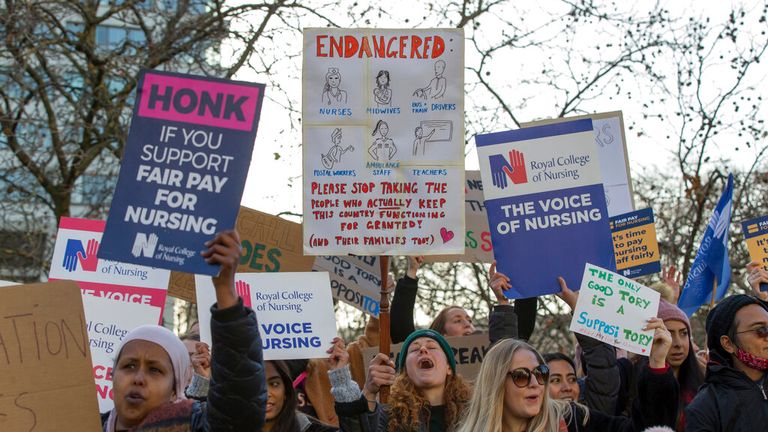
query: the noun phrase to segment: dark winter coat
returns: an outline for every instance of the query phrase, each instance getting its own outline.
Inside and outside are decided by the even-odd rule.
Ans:
[[[638,396],[633,400],[632,418],[608,415],[599,411],[590,409],[587,425],[583,425],[584,416],[581,410],[574,408],[576,419],[568,423],[568,432],[639,432],[651,426],[663,426],[674,427],[676,419],[679,400],[679,390],[678,383],[669,367],[662,370],[653,370],[646,366],[639,371]]]
[[[207,402],[186,400],[179,403],[165,405],[150,413],[135,431],[150,430],[154,431],[171,430],[188,430],[194,432],[227,431],[261,431],[264,424],[267,394],[261,342],[255,315],[251,309],[244,307],[241,299],[238,304],[230,308],[218,310],[215,305],[211,307],[211,327],[212,337],[211,380]],[[102,423],[106,430],[107,414],[102,416]]]
[[[766,376],[759,385],[742,372],[729,366],[712,363],[708,365],[705,383],[694,399],[685,410],[686,420],[686,432],[731,432],[768,430],[768,390],[766,386]]]

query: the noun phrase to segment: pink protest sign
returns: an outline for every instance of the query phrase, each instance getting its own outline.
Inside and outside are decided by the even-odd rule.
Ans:
[[[121,301],[155,306],[161,311],[165,304],[170,271],[101,259],[97,255],[105,222],[103,221],[63,217],[60,223],[51,265],[49,280],[71,280],[77,282],[83,295],[89,295]]]

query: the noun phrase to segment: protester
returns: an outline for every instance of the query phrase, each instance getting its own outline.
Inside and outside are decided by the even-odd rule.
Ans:
[[[632,419],[608,415],[576,403],[557,400],[550,398],[548,379],[550,372],[541,355],[532,347],[523,341],[508,339],[500,341],[489,350],[482,364],[476,381],[473,395],[458,431],[463,432],[513,432],[612,431],[639,431],[648,426],[673,424],[677,406],[677,385],[664,359],[672,342],[660,319],[653,318],[645,329],[654,331],[654,344],[651,351],[650,367],[644,369],[640,394],[635,406],[636,414]]]
[[[266,404],[264,432],[329,432],[336,431],[336,428],[322,423],[316,419],[299,411],[297,394],[290,376],[288,365],[281,361],[265,361],[265,369],[267,382],[268,396]]]
[[[210,361],[211,357],[209,345],[200,341],[199,333],[189,333],[180,338],[187,350],[190,357],[192,372],[190,382],[186,384],[185,394],[190,398],[200,400],[205,400],[209,389],[210,371]]]
[[[457,374],[453,352],[445,339],[434,330],[425,329],[413,332],[403,344],[396,365],[384,354],[380,353],[370,361],[368,378],[362,391],[351,378],[347,364],[349,357],[340,339],[335,339],[329,360],[331,366],[330,379],[342,430],[387,431],[427,431],[432,432],[453,430],[470,396],[470,387],[461,376]],[[385,385],[391,386],[388,406],[376,402],[380,387]]]
[[[423,261],[423,257],[408,257],[408,269],[405,276],[398,282],[392,302],[391,321],[391,335],[393,343],[399,343],[415,330],[413,314],[418,287],[416,273]],[[504,295],[501,288],[501,280],[495,277],[495,261],[489,272],[491,279],[489,283],[499,303],[493,309],[489,318],[489,337],[491,342],[504,338],[516,338],[521,337],[518,330],[518,316],[516,312],[516,308],[509,304],[509,300]],[[440,311],[428,327],[446,337],[471,335],[477,332],[470,316],[466,310],[458,306],[448,306]],[[529,332],[526,337],[530,336]]]
[[[765,379],[768,368],[768,303],[749,295],[732,295],[722,300],[709,314],[706,321],[707,339],[710,360],[704,385],[686,409],[686,431],[691,432],[707,431],[712,432],[765,430],[768,420],[768,384]]]
[[[549,392],[552,398],[569,401],[573,400],[578,401],[591,409],[610,414],[615,413],[621,380],[616,351],[614,347],[591,337],[577,333],[577,357],[579,361],[579,369],[575,361],[562,354],[545,354],[544,357],[550,370]],[[578,292],[571,291],[563,278],[559,276],[558,281],[562,292],[557,295],[574,311],[578,298]],[[577,382],[578,375],[581,368],[583,389]]]
[[[210,263],[221,264],[220,274],[213,278],[217,301],[211,308],[211,327],[214,355],[211,360],[212,381],[207,403],[187,399],[183,389],[191,374],[190,358],[184,345],[171,331],[159,326],[142,326],[130,332],[124,338],[113,367],[113,385],[115,408],[101,417],[105,432],[129,430],[188,430],[196,432],[219,430],[260,431],[264,423],[264,415],[267,396],[262,357],[261,341],[255,316],[252,310],[245,308],[235,289],[234,276],[240,257],[240,239],[235,231],[227,231],[219,234],[205,245],[209,248],[201,254]]]

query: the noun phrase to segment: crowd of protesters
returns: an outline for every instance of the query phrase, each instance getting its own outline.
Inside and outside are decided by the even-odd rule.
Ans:
[[[759,291],[760,283],[768,283],[768,273],[753,262],[747,266],[751,295],[737,294],[724,298],[706,317],[706,350],[694,346],[689,318],[675,305],[680,288],[673,269],[663,275],[665,282],[653,286],[663,297],[656,317],[649,319],[645,330],[655,333],[649,356],[623,355],[610,345],[577,333],[578,354],[542,353],[527,342],[534,330],[536,298],[510,302],[502,293],[511,287],[509,278],[491,266],[489,284],[497,301],[488,320],[490,346],[472,383],[458,372],[453,351],[445,337],[477,334],[469,311],[454,305],[441,310],[427,329],[415,329],[413,316],[422,257],[409,257],[407,274],[393,286],[391,342],[403,344],[395,359],[381,352],[366,363],[361,350],[378,344],[379,320],[370,318],[364,335],[347,344],[340,337],[333,340],[326,359],[263,362],[261,342],[255,314],[236,294],[234,276],[240,254],[240,241],[236,232],[219,233],[207,246],[205,258],[222,266],[221,274],[213,278],[217,302],[211,306],[212,347],[200,341],[196,326],[180,338],[161,326],[141,326],[123,338],[113,369],[115,409],[101,415],[104,431],[276,431],[284,432],[339,431],[499,431],[524,432],[609,431],[751,431],[768,429],[768,293]],[[560,277],[561,299],[573,309],[578,296]],[[380,401],[379,392],[386,385],[390,390],[387,404]]]

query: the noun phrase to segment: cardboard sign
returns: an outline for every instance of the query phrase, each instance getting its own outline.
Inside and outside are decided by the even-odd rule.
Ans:
[[[463,253],[464,211],[461,191],[464,184],[464,38],[462,29],[358,29],[304,28],[303,103],[304,252],[309,255],[422,255]]]
[[[646,324],[647,320],[657,315],[660,299],[659,293],[632,280],[591,264],[586,264],[580,292],[569,330],[597,339],[614,346],[640,355],[649,356],[653,338],[654,331],[642,331]]]
[[[454,358],[456,362],[457,373],[461,374],[464,378],[471,381],[475,379],[478,373],[483,360],[490,347],[490,344],[487,333],[467,336],[449,337],[445,337],[454,352]],[[368,370],[367,366],[371,359],[379,353],[379,347],[366,348],[361,351],[367,376]],[[403,344],[396,344],[391,346],[391,357],[395,362]]]
[[[327,358],[326,350],[331,347],[331,342],[336,335],[336,324],[328,275],[323,272],[309,272],[305,273],[250,273],[236,274],[236,288],[246,305],[254,310],[257,317],[265,360],[280,360],[318,358]],[[210,321],[210,307],[216,300],[215,291],[211,278],[198,275],[195,278],[197,297],[197,305],[202,341],[211,344]]]
[[[140,72],[134,111],[116,189],[109,213],[100,257],[137,264],[193,273],[217,275],[220,266],[206,263],[200,253],[205,243],[217,233],[234,227],[250,163],[265,87],[259,84],[146,70]]]
[[[560,292],[557,276],[564,277],[569,286],[579,286],[585,262],[592,262],[607,268],[615,268],[612,242],[591,120],[576,121],[477,136],[476,140],[494,252],[498,270],[509,277],[512,287],[504,293],[510,298],[524,298]]]
[[[621,111],[594,114],[563,118],[542,120],[528,123],[522,123],[522,127],[529,127],[550,124],[554,124],[583,119],[591,119],[593,123],[594,137],[597,149],[608,212],[609,216],[616,216],[633,211],[635,208],[624,128],[623,115]]]
[[[0,431],[52,431],[65,429],[94,432],[101,431],[98,405],[94,396],[95,390],[81,295],[76,283],[69,281],[60,281],[43,284],[22,285],[0,288],[0,348],[0,420]]]
[[[494,259],[492,243],[488,219],[484,202],[483,186],[480,171],[468,170],[466,174],[465,201],[465,218],[466,222],[465,255],[436,255],[424,257],[426,262],[471,262],[492,263]]]
[[[89,296],[83,296],[83,303],[86,321],[86,328],[89,336],[93,367],[93,378],[96,384],[96,391],[100,412],[106,412],[114,408],[114,398],[111,374],[122,338],[130,331],[142,325],[157,324],[158,308],[148,305],[121,302],[104,298]]]
[[[252,272],[307,272],[311,270],[316,258],[303,255],[301,225],[276,216],[268,214],[245,207],[241,207],[237,220],[236,229],[241,237],[242,254],[237,272],[241,273]],[[195,292],[194,277],[190,274],[172,271],[168,294],[189,302],[195,303]]]
[[[331,288],[333,297],[353,306],[358,309],[374,317],[378,317],[381,286],[379,257],[335,256],[317,256],[312,271],[329,272]]]
[[[742,228],[747,245],[751,260],[760,263],[765,270],[768,270],[768,216],[763,216],[742,222]],[[768,291],[768,283],[760,283],[760,291]]]
[[[97,296],[119,301],[156,306],[158,314],[154,322],[159,322],[165,303],[170,272],[166,270],[141,266],[98,258],[105,221],[62,217],[60,223],[53,255],[49,277],[50,281],[63,279],[76,281],[85,295]]]
[[[612,233],[617,272],[626,277],[632,278],[660,272],[661,270],[660,257],[652,208],[648,208],[610,218],[610,225]]]

